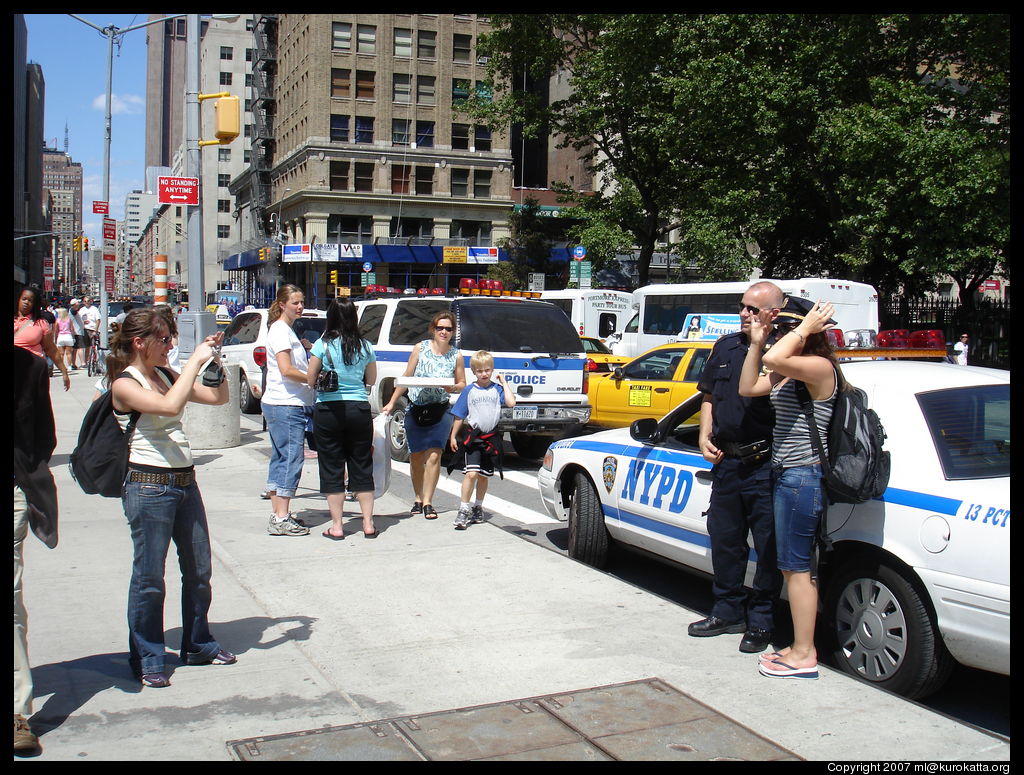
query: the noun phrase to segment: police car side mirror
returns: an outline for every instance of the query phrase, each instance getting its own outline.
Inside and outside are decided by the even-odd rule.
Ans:
[[[644,443],[657,443],[658,440],[657,436],[658,420],[654,418],[644,418],[633,421],[630,427],[630,435],[633,440]]]

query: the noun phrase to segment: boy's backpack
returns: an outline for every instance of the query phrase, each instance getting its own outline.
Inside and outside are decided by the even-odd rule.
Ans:
[[[139,412],[132,412],[126,429],[122,431],[114,411],[112,389],[108,389],[105,393],[94,401],[87,411],[81,425],[77,446],[70,456],[70,469],[72,476],[86,494],[99,494],[105,497],[121,497],[128,464],[130,442],[140,416]],[[123,373],[117,378],[131,378],[131,374]],[[165,374],[171,379],[171,373],[161,368]]]
[[[882,495],[887,487],[890,471],[890,453],[882,448],[886,434],[876,412],[868,407],[866,392],[845,382],[840,371],[836,368],[837,396],[827,433],[829,450],[826,459],[814,418],[810,395],[802,382],[797,382],[796,391],[810,428],[812,441],[823,467],[825,491],[831,503],[862,503]]]

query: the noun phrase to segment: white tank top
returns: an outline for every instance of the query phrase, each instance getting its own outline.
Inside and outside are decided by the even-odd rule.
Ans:
[[[164,468],[186,468],[193,465],[189,441],[183,431],[181,420],[184,410],[173,416],[163,416],[144,413],[140,415],[130,446],[129,463],[140,465]],[[148,391],[153,389],[145,375],[134,366],[128,366],[125,370]],[[126,428],[130,420],[131,412],[125,414],[115,413],[122,430]],[[172,382],[158,369],[159,376],[170,386]]]

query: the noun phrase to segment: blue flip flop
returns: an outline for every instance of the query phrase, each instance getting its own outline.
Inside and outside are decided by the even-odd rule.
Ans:
[[[766,677],[781,678],[817,679],[819,677],[817,666],[801,668],[797,668],[776,660],[772,662],[760,662],[758,666],[758,671]],[[782,668],[781,670],[773,669],[769,669],[769,665],[776,666]]]

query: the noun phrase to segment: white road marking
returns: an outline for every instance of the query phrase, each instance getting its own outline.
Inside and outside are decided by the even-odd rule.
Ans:
[[[483,500],[485,512],[491,512],[514,520],[524,524],[535,524],[539,523],[560,524],[558,520],[553,519],[546,514],[508,501],[488,493]],[[461,478],[449,477],[442,475],[436,488],[461,498]],[[536,479],[522,472],[511,472],[505,471],[505,477],[509,480],[532,487],[536,493]],[[391,464],[392,472],[398,472],[409,477],[409,464],[398,462],[393,460]],[[539,492],[535,497],[540,498]]]

